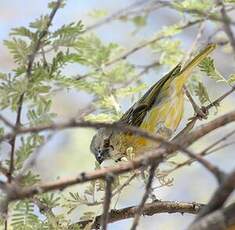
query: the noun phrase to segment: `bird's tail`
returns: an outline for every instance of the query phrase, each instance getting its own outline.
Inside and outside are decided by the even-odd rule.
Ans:
[[[216,48],[216,45],[214,44],[208,44],[203,50],[199,52],[199,54],[195,57],[188,63],[184,66],[180,72],[175,80],[179,87],[180,89],[185,84],[188,79],[188,78],[192,72],[195,67],[206,57]]]

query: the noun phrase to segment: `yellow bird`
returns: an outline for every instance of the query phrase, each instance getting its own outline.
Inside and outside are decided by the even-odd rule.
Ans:
[[[167,139],[169,139],[174,133],[182,118],[184,109],[184,91],[183,87],[194,68],[210,53],[215,49],[215,44],[209,44],[191,61],[183,67],[179,64],[172,70],[156,83],[131,107],[121,118],[118,122],[131,126],[139,127],[148,132],[154,134],[158,134]],[[136,135],[115,130],[116,129],[100,128],[93,138],[90,147],[91,151],[95,156],[97,161],[101,163],[106,159],[112,159],[117,161],[124,157],[131,159],[146,151],[156,147],[156,143]]]

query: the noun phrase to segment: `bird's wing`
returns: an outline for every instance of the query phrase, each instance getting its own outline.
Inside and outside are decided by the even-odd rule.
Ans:
[[[151,109],[153,105],[161,91],[162,90],[168,88],[170,84],[169,84],[177,75],[180,71],[181,69],[181,64],[178,64],[174,69],[167,74],[150,88],[127,112],[123,115],[119,121],[121,123],[127,124],[132,126],[136,126],[139,127],[144,119],[144,116],[145,118],[147,112]]]
[[[187,80],[193,69],[196,66],[211,52],[215,49],[215,44],[209,44],[195,57],[189,63],[185,65],[183,69],[181,69],[181,64],[179,64],[171,71],[167,74],[150,88],[139,100],[139,101],[132,106],[121,118],[119,122],[130,125],[139,127],[142,123],[145,116],[147,112],[151,109],[155,102],[159,102],[166,97],[167,97],[167,93],[172,81],[176,78],[175,84],[177,89],[181,90],[183,86]]]

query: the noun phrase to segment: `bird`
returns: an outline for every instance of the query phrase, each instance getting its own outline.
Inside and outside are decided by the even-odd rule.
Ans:
[[[149,133],[159,135],[167,140],[171,138],[178,126],[183,116],[184,108],[184,95],[185,93],[184,86],[195,67],[199,64],[215,49],[216,45],[211,43],[209,44],[203,49],[189,62],[183,65],[180,63],[173,68],[173,69],[157,82],[150,87],[144,95],[125,112],[118,122],[123,125],[137,127]],[[112,128],[108,128],[99,128],[91,140],[90,149],[94,155],[99,164],[106,160],[111,159],[117,162],[121,160],[125,157],[127,160],[131,160],[147,151],[152,149],[157,146],[157,143],[143,137],[135,135],[132,133]]]

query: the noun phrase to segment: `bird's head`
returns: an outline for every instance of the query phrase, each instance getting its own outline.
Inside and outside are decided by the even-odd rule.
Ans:
[[[114,146],[112,144],[112,130],[106,128],[102,128],[98,130],[98,131],[93,137],[91,142],[90,147],[91,152],[95,155],[96,160],[101,164],[104,160],[109,159],[110,159],[114,150]]]

